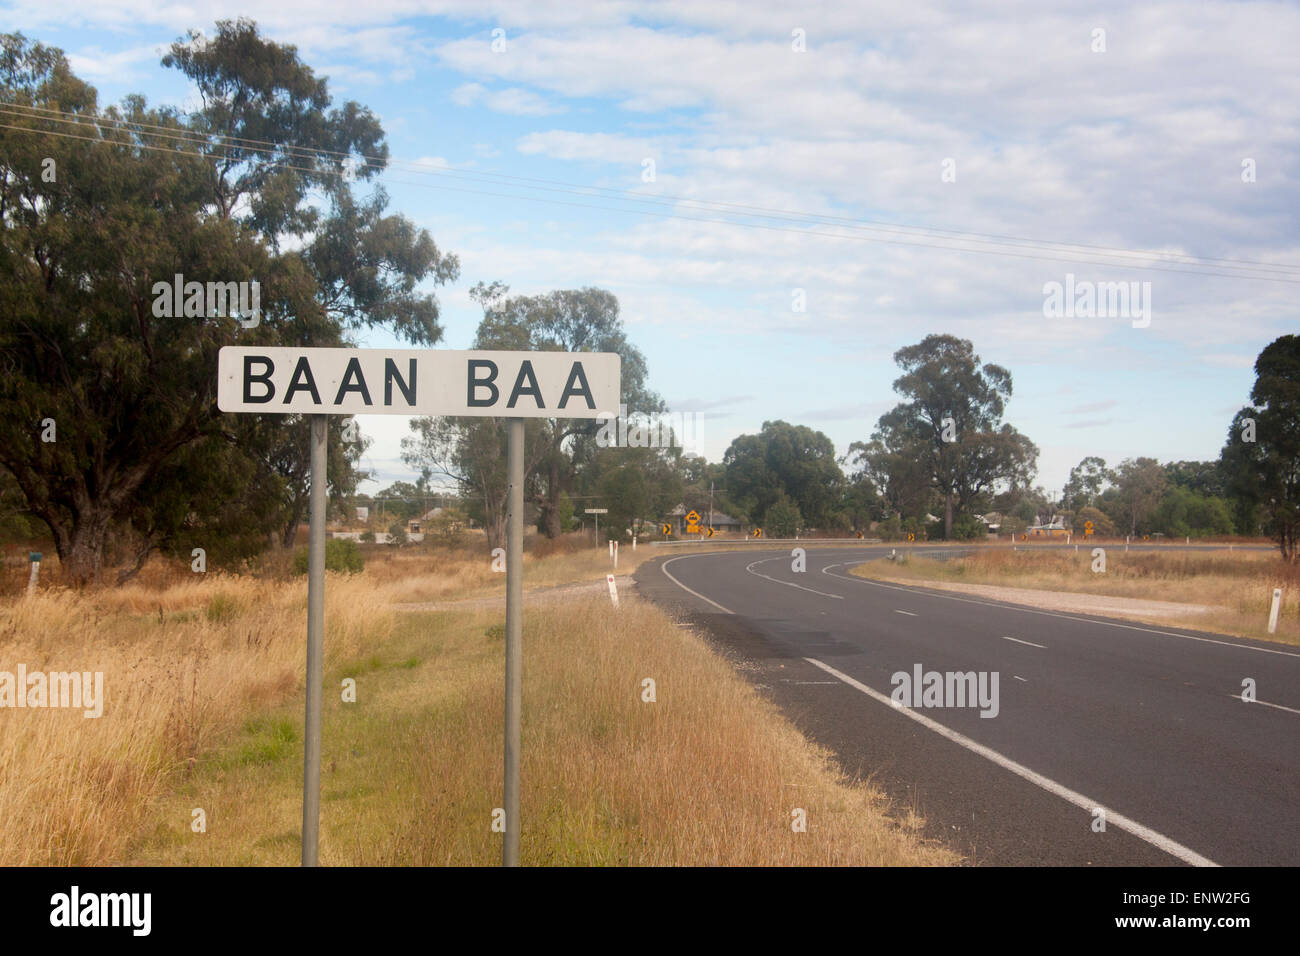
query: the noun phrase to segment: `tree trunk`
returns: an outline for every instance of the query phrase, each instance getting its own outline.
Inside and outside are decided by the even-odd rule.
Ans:
[[[553,454],[549,460],[546,496],[543,508],[543,532],[547,538],[553,539],[562,533],[558,500],[561,493],[559,467],[557,456]]]
[[[56,547],[65,579],[79,587],[99,582],[103,569],[103,549],[112,514],[110,509],[95,502],[76,517],[70,534],[56,535]]]
[[[494,496],[489,483],[485,481],[479,485],[484,494],[484,529],[489,549],[505,548],[506,524],[508,505],[506,489],[503,489],[499,497]]]
[[[953,494],[950,490],[946,495],[945,508],[945,540],[951,540],[952,536],[953,512]]]
[[[137,575],[155,548],[155,542],[147,536],[145,542],[137,552],[131,567],[120,570],[117,577],[117,585],[121,585]]]

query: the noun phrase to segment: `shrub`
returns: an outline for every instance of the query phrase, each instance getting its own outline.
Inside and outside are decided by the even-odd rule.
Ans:
[[[357,574],[363,570],[364,560],[358,544],[354,541],[347,539],[331,539],[326,541],[325,558],[326,570]],[[308,548],[304,547],[297,550],[294,557],[294,573],[300,575],[307,573],[309,564]]]
[[[360,534],[360,542],[365,543],[374,543],[375,539],[374,532],[368,530]]]
[[[404,545],[408,543],[408,538],[403,524],[399,522],[392,525],[388,528],[389,539],[388,543],[392,545]]]
[[[972,515],[962,514],[953,521],[952,530],[952,539],[957,540],[972,540],[985,538],[988,529],[981,521]]]
[[[798,534],[802,519],[800,512],[796,504],[783,496],[779,499],[767,510],[764,521],[764,533],[767,537],[776,538],[793,538]]]

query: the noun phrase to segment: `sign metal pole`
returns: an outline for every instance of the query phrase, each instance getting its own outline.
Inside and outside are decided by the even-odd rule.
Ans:
[[[303,793],[302,865],[317,866],[319,855],[320,778],[322,736],[324,595],[328,415],[385,414],[500,418],[507,408],[508,449],[505,728],[505,771],[503,864],[518,866],[520,842],[520,752],[522,696],[522,611],[524,424],[528,418],[589,419],[607,417],[601,410],[619,407],[621,357],[616,353],[423,350],[224,346],[219,351],[217,403],[221,412],[302,415],[310,421],[310,518],[307,663]]]
[[[310,524],[307,615],[308,619],[307,638],[305,734],[302,846],[302,867],[318,866],[320,783],[322,739],[323,653],[327,441],[327,416],[323,414],[310,415]]]
[[[506,589],[505,756],[505,768],[503,866],[519,866],[520,826],[520,757],[522,690],[522,616],[523,484],[524,420],[512,417],[508,422],[508,477]]]

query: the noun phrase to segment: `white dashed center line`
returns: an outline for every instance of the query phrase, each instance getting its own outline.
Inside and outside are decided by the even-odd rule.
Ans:
[[[1038,644],[1007,636],[1003,636],[1002,639],[1031,646],[1036,648],[1045,649],[1045,645]]]

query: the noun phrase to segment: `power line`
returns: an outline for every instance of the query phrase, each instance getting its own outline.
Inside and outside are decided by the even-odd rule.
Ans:
[[[966,241],[986,241],[999,245],[1013,243],[1087,250],[1096,253],[1114,253],[1125,257],[1163,258],[1174,257],[1189,265],[1217,262],[1233,265],[1254,266],[1291,275],[1300,272],[1300,265],[1235,258],[1202,256],[1153,250],[1135,250],[1116,247],[917,226],[907,226],[886,221],[807,213],[668,194],[652,197],[635,194],[630,190],[492,172],[432,167],[422,163],[313,147],[309,148],[223,134],[212,134],[235,145],[224,148],[281,150],[307,158],[327,156],[343,161],[356,157],[380,168],[398,168],[417,173],[501,184],[537,184],[539,188],[582,195],[605,192],[620,197],[621,201],[663,205],[688,203],[708,211],[735,209],[767,214],[759,217],[817,224],[827,224],[906,235],[938,234]],[[127,131],[146,128],[163,131],[154,135],[210,147],[212,138],[203,132],[108,117],[98,117]],[[0,112],[6,109],[39,111],[52,121],[78,124],[85,115],[20,104],[0,104]]]
[[[1025,259],[1124,267],[1133,269],[1222,278],[1252,279],[1293,284],[1300,283],[1300,272],[1289,272],[1284,270],[1300,268],[1279,263],[1260,263],[1256,260],[1234,260],[1209,257],[1194,257],[1186,254],[1131,250],[1114,253],[1099,251],[1086,254],[1103,257],[1102,261],[1074,255],[1048,255],[1043,252],[1030,253],[1009,251],[1028,247],[1009,243],[1036,243],[1049,252],[1066,252],[1071,247],[1101,250],[1112,247],[1092,247],[1066,243],[1041,243],[1036,240],[1011,237],[1002,240],[976,233],[951,233],[956,242],[978,242],[999,247],[988,249],[921,241],[925,233],[911,233],[898,229],[877,229],[871,226],[855,225],[842,217],[824,217],[776,214],[754,217],[750,213],[751,218],[783,219],[787,221],[831,225],[838,221],[851,223],[845,227],[865,231],[896,233],[916,237],[917,241],[879,238],[873,235],[858,235],[807,229],[797,229],[742,220],[683,215],[678,212],[665,212],[653,209],[641,209],[567,201],[512,193],[503,193],[390,178],[393,183],[515,200],[590,209],[606,212],[620,212],[697,222],[754,228],[819,238],[844,239],[919,247],[947,251],[975,253]],[[173,139],[188,145],[210,146],[207,140],[194,138],[200,135],[187,132],[147,133],[133,129],[125,122],[108,118],[109,122],[120,124],[112,128],[125,132],[133,132],[138,136],[152,136],[158,139]],[[41,130],[1,123],[0,128],[98,143],[112,143],[102,137],[86,136],[55,130]],[[274,161],[267,166],[324,176],[340,176],[338,172]],[[169,153],[186,152],[170,146],[159,146],[142,141],[130,144],[137,148]],[[656,205],[671,205],[668,199],[625,197],[617,201]],[[1198,264],[1194,262],[1177,262],[1168,256],[1176,256],[1203,261],[1212,271],[1178,267]],[[416,172],[432,175],[450,175],[446,170],[437,170],[415,163]],[[1155,258],[1173,268],[1128,261],[1132,257]],[[191,153],[199,158],[233,159],[231,155],[210,151],[206,153]],[[763,207],[741,207],[736,204],[710,203],[719,207],[752,208]],[[590,190],[601,190],[607,187],[579,187],[586,190],[579,195],[590,195]],[[704,205],[707,201],[683,198],[679,201]],[[316,152],[337,155],[349,155],[332,151],[321,150]],[[277,147],[287,150],[309,151],[298,147]],[[556,192],[571,192],[566,189],[541,187]],[[217,149],[231,150],[242,147],[218,146]],[[522,177],[498,176],[502,179],[526,179]],[[1213,262],[1242,263],[1213,266]],[[1261,272],[1272,273],[1281,271],[1282,275],[1256,274]],[[41,117],[56,122],[67,121]],[[0,104],[0,113],[6,108]]]

